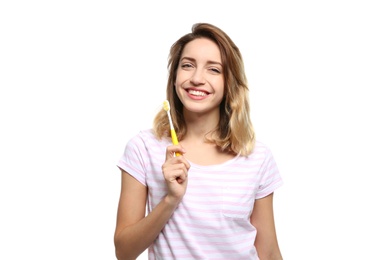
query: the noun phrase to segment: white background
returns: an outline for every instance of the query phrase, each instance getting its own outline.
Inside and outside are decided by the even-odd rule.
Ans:
[[[390,172],[389,160],[390,150],[389,102],[390,72],[390,10],[385,1],[251,1],[249,5],[243,1],[41,1],[1,1],[0,6],[0,211],[0,259],[115,259],[113,237],[120,186],[120,174],[116,165],[128,139],[142,129],[149,128],[165,97],[167,57],[171,44],[182,35],[189,32],[194,22],[211,22],[227,32],[242,50],[251,92],[252,115],[258,138],[271,147],[285,183],[275,194],[275,213],[279,243],[286,260],[355,259],[390,259],[389,244],[390,225],[388,176]],[[138,259],[147,259],[145,253]]]

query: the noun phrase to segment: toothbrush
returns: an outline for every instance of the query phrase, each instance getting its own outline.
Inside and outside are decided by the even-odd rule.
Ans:
[[[170,111],[170,105],[168,100],[164,100],[163,105],[164,110],[166,111],[168,116],[170,127],[171,136],[173,144],[175,145],[179,144],[177,137],[172,121]],[[180,156],[181,154],[179,152],[175,152],[175,156]]]

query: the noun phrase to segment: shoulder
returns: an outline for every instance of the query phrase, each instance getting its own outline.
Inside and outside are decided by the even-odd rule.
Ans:
[[[271,150],[270,150],[269,146],[260,140],[257,139],[255,142],[254,148],[250,156],[264,156],[270,154],[271,154]]]
[[[154,133],[153,129],[149,128],[150,129],[144,129],[140,131],[139,132],[136,136],[142,139],[148,140],[146,139],[152,140],[157,139],[155,134]]]
[[[240,156],[242,161],[243,159],[246,163],[260,166],[266,163],[270,160],[273,160],[273,155],[271,150],[269,146],[262,141],[257,139],[254,144],[254,147],[251,153],[247,156]]]
[[[160,139],[155,135],[154,130],[150,128],[151,129],[145,129],[141,130],[136,134],[132,137],[130,139],[128,142],[128,145],[134,145],[139,147],[142,146],[146,148],[147,149],[151,147],[166,146],[169,140],[165,139],[167,138]]]
[[[157,140],[157,138],[154,133],[153,129],[145,129],[141,130],[137,133],[134,135],[130,137],[129,142],[138,141],[136,140],[144,141],[153,140]]]

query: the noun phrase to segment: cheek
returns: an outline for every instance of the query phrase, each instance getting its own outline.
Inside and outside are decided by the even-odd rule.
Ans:
[[[185,74],[181,73],[178,71],[176,75],[175,86],[181,86],[182,84],[185,80]]]
[[[177,73],[176,78],[174,82],[174,86],[177,94],[178,93],[179,94],[182,90],[183,92],[183,86],[187,80],[186,79],[185,74],[179,73]]]
[[[179,77],[176,77],[176,80],[174,82],[174,86],[176,91],[178,91],[178,89],[181,85],[181,81]]]
[[[177,82],[175,82],[174,87],[176,94],[180,93],[179,92],[179,90]]]
[[[223,96],[225,91],[224,85],[224,81],[220,79],[215,79],[212,83],[213,86],[216,92],[221,93]]]
[[[222,101],[225,95],[225,90],[223,84],[219,89],[218,94],[219,92],[218,98],[220,103]]]
[[[183,91],[184,91],[182,87],[181,88],[181,84],[182,82],[178,80],[178,77],[174,83],[174,91],[179,99],[182,101],[182,96],[184,95]]]

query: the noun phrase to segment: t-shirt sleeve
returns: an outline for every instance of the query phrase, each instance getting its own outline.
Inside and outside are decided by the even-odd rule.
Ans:
[[[125,148],[124,152],[117,165],[119,168],[125,171],[136,179],[141,183],[146,186],[146,179],[147,155],[147,151],[146,146],[143,139],[142,139],[140,134],[136,135],[136,136],[129,140]]]
[[[256,199],[259,199],[267,196],[268,195],[272,193],[283,184],[283,181],[279,172],[277,165],[271,152],[267,147],[265,153],[265,158],[262,165],[261,164],[260,173],[261,178],[260,179],[259,188],[256,194]]]

